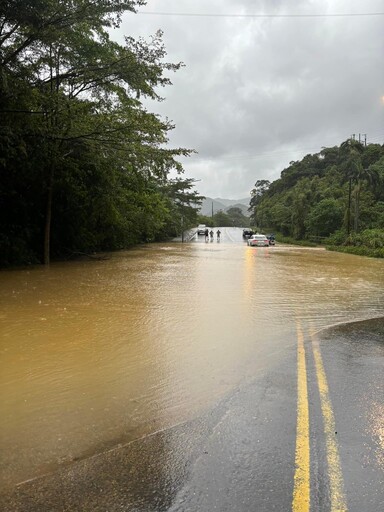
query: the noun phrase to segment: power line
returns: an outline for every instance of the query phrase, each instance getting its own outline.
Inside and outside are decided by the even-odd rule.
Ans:
[[[369,137],[369,141],[372,142],[379,141],[383,141],[380,143],[384,143],[384,132],[383,132],[379,134],[375,134]]]
[[[268,18],[311,18],[354,17],[371,17],[384,16],[384,12],[360,13],[336,13],[304,14],[235,14],[225,13],[221,14],[219,13],[197,13],[175,12],[165,12],[143,11],[138,11],[137,14],[146,15],[171,16],[188,17],[200,17],[223,18],[261,18],[259,19]]]
[[[245,153],[241,153],[229,155],[222,155],[218,158],[228,160],[234,159],[239,160],[249,160],[261,158],[289,157],[289,155],[297,155],[302,153],[307,152],[307,154],[312,154],[321,153],[323,146],[319,150],[319,146],[313,146],[311,147],[282,150],[266,152],[254,153],[247,154]],[[193,158],[199,160],[215,160],[219,157],[215,156],[204,156],[204,154],[198,154]],[[382,139],[383,135],[379,135],[367,138],[366,139],[366,143],[375,143],[375,139]],[[335,143],[325,148],[330,149],[339,146]]]
[[[301,148],[294,150],[273,151],[269,152],[254,153],[246,154],[247,153],[238,154],[224,155],[220,156],[220,159],[226,159],[247,160],[257,158],[271,158],[280,156],[283,157],[287,155],[295,154],[305,152],[319,151],[318,146],[317,147],[305,148]],[[199,154],[193,158],[197,159],[210,160],[216,160],[218,156],[204,156],[203,154]]]
[[[305,152],[309,153],[319,151],[318,147],[313,147],[311,148],[303,148],[295,150],[277,151],[256,153],[246,154],[235,154],[215,156],[207,156],[199,153],[193,157],[195,161],[196,160],[217,160],[218,158],[221,160],[251,160],[261,158],[273,158],[280,157],[282,158],[287,157],[290,155],[296,155]]]

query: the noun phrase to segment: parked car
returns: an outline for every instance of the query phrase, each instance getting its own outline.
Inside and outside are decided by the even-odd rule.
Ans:
[[[270,243],[268,239],[265,235],[259,234],[254,234],[248,239],[247,244],[250,246],[257,246],[266,247],[270,245]]]
[[[206,230],[206,225],[204,224],[199,224],[197,228],[197,234],[200,235],[204,235]]]
[[[275,243],[275,235],[273,234],[267,234],[266,236],[269,241],[270,246],[271,245],[275,245],[276,241]]]
[[[248,228],[244,229],[243,228],[243,233],[242,235],[244,239],[249,239],[253,234],[254,236],[254,231],[250,229],[246,229]]]

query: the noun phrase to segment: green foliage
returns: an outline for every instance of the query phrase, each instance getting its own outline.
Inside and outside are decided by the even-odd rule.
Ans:
[[[345,244],[348,237],[347,232],[343,229],[339,229],[330,235],[327,240],[327,245],[334,246],[340,246]]]
[[[316,247],[318,244],[314,242],[307,240],[298,240],[292,237],[286,236],[283,235],[279,233],[275,233],[276,239],[276,241],[280,243],[289,244],[307,247]]]
[[[331,237],[329,237],[328,242],[331,245],[337,245],[352,246],[357,247],[364,246],[371,249],[382,248],[384,247],[384,230],[378,229],[369,229],[358,233],[352,233],[348,236],[343,239],[340,234],[336,234]]]
[[[228,209],[226,213],[231,223],[232,224],[228,224],[231,225],[239,227],[249,227],[250,225],[250,219],[246,216],[243,214],[241,209],[237,207],[232,207]],[[218,222],[219,219],[215,219],[216,226],[221,226]]]
[[[199,215],[198,214],[197,220],[197,224],[203,224],[207,226],[212,227],[214,226],[213,220],[211,216]]]
[[[122,45],[110,40],[108,29],[119,26],[122,15],[146,3],[140,0],[83,1],[40,0],[35,2],[7,1],[0,6],[0,248],[0,265],[41,261],[49,262],[50,255],[61,257],[69,252],[117,249],[142,241],[157,239],[172,233],[180,222],[196,222],[196,206],[201,198],[193,190],[193,180],[169,180],[171,170],[181,175],[183,169],[177,157],[190,155],[191,151],[181,148],[169,149],[167,133],[174,127],[169,121],[147,111],[141,101],[143,97],[161,101],[158,88],[170,84],[169,72],[179,70],[181,63],[168,63],[160,31],[147,42],[127,37]]]
[[[262,179],[256,183],[251,204],[252,220],[261,230],[266,225],[269,229],[279,233],[288,240],[311,240],[329,237],[330,244],[342,245],[364,233],[371,229],[382,231],[384,227],[384,146],[375,143],[365,146],[353,140],[348,140],[339,147],[325,148],[318,154],[305,156],[302,161],[291,162],[289,167],[283,170],[279,179],[264,187]],[[364,235],[361,243],[367,247],[371,247],[369,239]]]
[[[258,217],[258,207],[264,194],[269,190],[270,184],[269,180],[257,180],[255,184],[255,188],[251,192],[251,197],[249,210],[252,211],[251,220],[254,224],[262,224],[263,222],[262,216]]]
[[[340,201],[332,198],[327,199],[322,199],[321,201],[311,208],[306,221],[307,235],[322,236],[327,236],[337,230],[342,223],[343,217],[343,210]]]
[[[243,214],[241,208],[233,207],[228,209],[226,213],[222,211],[219,211],[213,215],[213,217],[211,220],[213,226],[220,227],[228,227],[232,226],[241,227],[249,227],[250,221],[248,217]]]
[[[234,226],[233,221],[228,214],[222,211],[219,211],[215,214],[214,214],[211,220],[213,226],[220,226],[225,227]]]
[[[216,212],[213,216],[206,216],[198,215],[198,224],[204,224],[210,227],[229,227],[233,226],[240,227],[250,227],[250,221],[249,217],[245,216],[240,208],[236,207],[232,207],[227,210],[227,212],[221,211]]]
[[[334,251],[363,256],[379,258],[384,258],[384,248],[371,249],[365,246],[327,246],[328,250]]]

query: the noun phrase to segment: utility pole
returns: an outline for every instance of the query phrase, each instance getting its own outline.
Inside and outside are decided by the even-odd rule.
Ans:
[[[184,196],[185,190],[183,187],[182,192],[182,200],[180,204],[181,208],[181,241],[183,244],[184,240]]]
[[[211,215],[213,219],[214,212],[213,214],[213,200],[212,202],[212,215]]]
[[[349,181],[349,188],[348,201],[347,220],[347,234],[349,238],[350,232],[350,227],[351,209],[351,193],[352,183],[352,179],[350,176]]]
[[[359,143],[363,144],[363,140],[362,137],[364,137],[364,146],[368,145],[367,144],[367,134],[360,134],[359,132]]]

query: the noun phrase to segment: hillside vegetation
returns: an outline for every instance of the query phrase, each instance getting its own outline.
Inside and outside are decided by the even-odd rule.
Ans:
[[[300,161],[291,162],[288,168],[283,170],[279,179],[271,183],[265,179],[257,181],[251,195],[251,223],[261,229],[274,231],[295,241],[320,242],[350,252],[375,256],[384,256],[384,146],[379,144],[370,144],[366,146],[353,139],[349,139],[338,147],[324,148],[320,153],[307,155]]]

